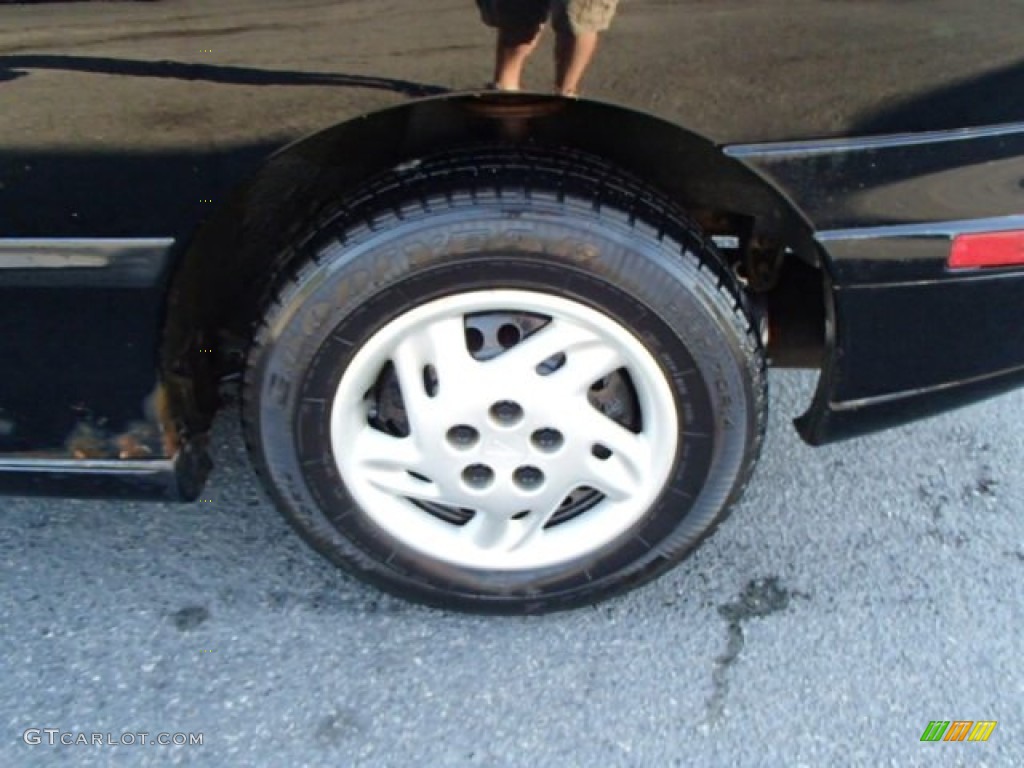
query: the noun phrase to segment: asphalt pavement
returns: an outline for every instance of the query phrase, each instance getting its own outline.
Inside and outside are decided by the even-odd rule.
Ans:
[[[409,605],[361,585],[307,550],[264,497],[241,446],[234,408],[226,411],[215,433],[216,469],[203,500],[189,505],[0,499],[0,765],[397,766],[1007,766],[1024,764],[1024,685],[1021,592],[1024,558],[1024,394],[1013,394],[899,430],[815,450],[801,444],[788,422],[807,403],[815,378],[807,374],[773,374],[773,419],[762,462],[749,493],[720,531],[679,568],[647,587],[596,607],[536,618],[472,617]],[[202,734],[203,745],[76,745],[24,743],[31,728],[90,734]],[[921,735],[932,720],[991,720],[999,722],[987,743],[921,743]]]

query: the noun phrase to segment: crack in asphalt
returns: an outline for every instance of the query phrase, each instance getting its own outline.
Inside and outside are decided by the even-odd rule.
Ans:
[[[742,623],[751,618],[762,618],[786,609],[792,596],[806,596],[799,593],[792,593],[780,585],[778,577],[772,576],[750,581],[735,601],[718,606],[718,614],[727,621],[727,641],[724,653],[717,657],[712,675],[713,691],[707,703],[707,725],[714,725],[722,720],[725,710],[725,702],[729,686],[728,673],[730,668],[737,660],[745,645]]]

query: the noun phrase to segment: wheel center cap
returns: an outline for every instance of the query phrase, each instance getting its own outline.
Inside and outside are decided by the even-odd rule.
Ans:
[[[484,452],[487,455],[499,459],[520,459],[526,455],[526,451],[515,446],[510,438],[492,437],[486,441]]]

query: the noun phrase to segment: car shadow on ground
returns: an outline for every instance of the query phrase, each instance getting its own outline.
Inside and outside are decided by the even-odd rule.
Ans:
[[[957,130],[969,127],[990,126],[1020,122],[1020,116],[1024,110],[1024,60],[970,78],[946,84],[902,100],[895,101],[880,109],[863,114],[852,127],[851,134],[881,134],[914,131]]]
[[[121,76],[172,79],[239,85],[266,86],[330,86],[392,91],[410,97],[422,97],[447,93],[450,89],[440,86],[390,78],[327,72],[311,72],[261,69],[249,67],[214,65],[166,60],[154,61],[66,55],[33,54],[27,55],[0,56],[0,83],[25,76],[32,70],[58,70]]]

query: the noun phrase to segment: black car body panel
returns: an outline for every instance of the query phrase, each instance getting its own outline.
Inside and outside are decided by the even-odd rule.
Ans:
[[[952,241],[958,235],[986,232],[1020,231],[1024,226],[1024,124],[1011,124],[994,127],[852,139],[726,148],[727,153],[752,165],[793,201],[813,223],[832,284],[832,337],[815,403],[799,423],[802,436],[811,443],[823,443],[910,420],[1019,385],[1024,379],[1024,273],[1019,269],[950,271],[948,264]]]
[[[951,240],[961,233],[1024,230],[1024,73],[1019,46],[1024,6],[1011,0],[858,3],[809,0],[725,0],[719,3],[634,1],[623,4],[578,102],[539,94],[499,97],[479,92],[489,73],[491,38],[467,0],[423,4],[269,0],[166,1],[149,3],[5,3],[0,13],[0,492],[195,497],[205,470],[202,439],[214,409],[216,378],[232,368],[230,340],[243,343],[296,224],[382,172],[398,172],[426,154],[474,142],[566,146],[602,156],[696,210],[740,212],[819,274],[824,333],[819,391],[797,426],[813,444],[851,437],[1024,384],[1024,269],[949,270]],[[548,76],[538,55],[533,83]]]

